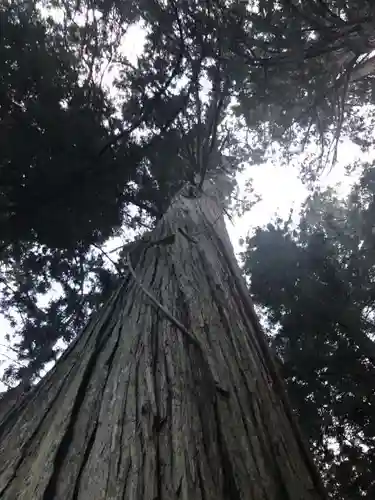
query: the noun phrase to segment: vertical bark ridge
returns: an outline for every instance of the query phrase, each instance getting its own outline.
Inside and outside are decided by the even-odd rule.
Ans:
[[[151,236],[152,246],[145,248],[134,260],[136,281],[130,273],[99,316],[91,322],[30,398],[0,422],[0,497],[6,500],[322,500],[324,496],[308,463],[278,387],[271,361],[236,263],[216,196],[203,196],[198,199],[178,197]],[[172,234],[174,243],[158,245],[158,241]],[[155,305],[156,301],[168,311],[168,315]],[[189,341],[186,332],[195,339],[197,343]],[[144,294],[143,286],[155,300]]]
[[[214,235],[217,246],[221,251],[230,271],[230,275],[234,285],[233,288],[237,290],[240,307],[245,322],[248,326],[247,331],[257,343],[260,351],[260,358],[263,362],[265,370],[268,371],[268,381],[272,383],[273,389],[272,394],[277,393],[279,402],[286,416],[284,420],[292,430],[302,458],[310,475],[313,485],[309,490],[315,490],[323,499],[327,497],[322,481],[313,462],[312,457],[307,448],[306,443],[302,436],[298,425],[292,412],[290,402],[283,382],[280,376],[271,352],[263,334],[260,324],[251,301],[243,279],[241,276],[239,268],[233,257],[233,252],[228,238],[220,238],[216,232]],[[293,484],[289,482],[289,487]]]

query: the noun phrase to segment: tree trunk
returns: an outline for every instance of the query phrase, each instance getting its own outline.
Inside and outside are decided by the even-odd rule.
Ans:
[[[315,469],[300,437],[271,356],[261,332],[229,241],[222,214],[222,192],[211,182],[202,196],[194,197],[185,190],[176,198],[142,250],[134,251],[129,261],[128,272],[121,285],[98,316],[92,320],[51,371],[21,403],[9,410],[0,423],[0,498],[4,500],[112,500],[116,499],[147,500],[184,499],[189,500],[321,500],[325,494]]]

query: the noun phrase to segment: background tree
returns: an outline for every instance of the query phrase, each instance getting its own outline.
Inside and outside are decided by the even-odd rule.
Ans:
[[[268,340],[282,362],[282,372],[287,382],[288,390],[306,436],[323,473],[328,481],[333,498],[370,498],[374,493],[374,419],[373,408],[375,395],[372,381],[375,373],[374,340],[374,233],[373,229],[374,195],[374,165],[368,165],[363,175],[346,200],[339,199],[333,190],[315,192],[306,202],[297,226],[291,219],[284,221],[278,219],[264,228],[258,228],[253,236],[247,238],[247,248],[243,254],[244,272],[251,277],[251,292],[256,303],[263,308],[266,320],[272,332]]]

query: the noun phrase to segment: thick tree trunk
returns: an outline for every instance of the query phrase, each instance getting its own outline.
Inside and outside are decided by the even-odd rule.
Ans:
[[[198,199],[181,193],[159,223],[148,244],[133,252],[128,275],[99,316],[94,319],[39,385],[21,403],[7,412],[0,423],[0,498],[4,500],[107,500],[111,499],[152,500],[176,499],[197,500],[320,500],[325,497],[319,478],[299,435],[270,355],[256,319],[225,228],[220,199],[212,184]]]

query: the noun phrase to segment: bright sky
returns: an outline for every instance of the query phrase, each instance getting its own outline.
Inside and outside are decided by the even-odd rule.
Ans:
[[[261,196],[262,200],[243,216],[234,218],[234,224],[227,223],[228,230],[236,253],[240,251],[239,239],[245,237],[251,229],[268,223],[276,214],[283,218],[287,218],[291,208],[295,208],[295,216],[297,216],[301,205],[305,200],[309,193],[307,188],[300,179],[296,168],[284,166],[278,166],[270,164],[249,166],[244,172],[238,175],[238,183],[243,186],[248,178],[252,178],[253,190]],[[352,143],[346,142],[340,148],[338,154],[338,163],[330,172],[322,173],[319,181],[320,187],[336,186],[339,193],[344,197],[349,191],[351,186],[357,179],[357,175],[347,176],[344,168],[359,159],[363,161],[375,156],[375,152],[370,151],[365,155]]]
[[[290,208],[294,207],[297,213],[301,204],[309,193],[298,177],[298,173],[295,168],[276,166],[270,163],[265,165],[249,166],[238,177],[239,186],[244,186],[247,179],[252,178],[255,192],[263,199],[242,217],[235,217],[233,223],[228,222],[228,229],[236,254],[240,251],[239,239],[246,236],[249,231],[256,226],[265,224],[271,220],[276,213],[284,218],[288,216]],[[360,158],[365,160],[364,155],[360,153],[359,149],[348,143],[341,146],[339,150],[338,165],[329,174],[323,174],[320,180],[323,185],[334,185],[341,183],[340,191],[344,196],[348,191],[355,178],[349,178],[345,176],[345,166]],[[142,49],[143,31],[138,27],[131,27],[124,41],[124,51],[134,65]],[[6,320],[0,316],[0,375],[9,363],[8,357],[14,359],[16,355],[10,350],[3,345],[7,343],[4,336],[12,331]],[[0,383],[0,391],[6,389]],[[373,156],[372,150],[366,156]]]

